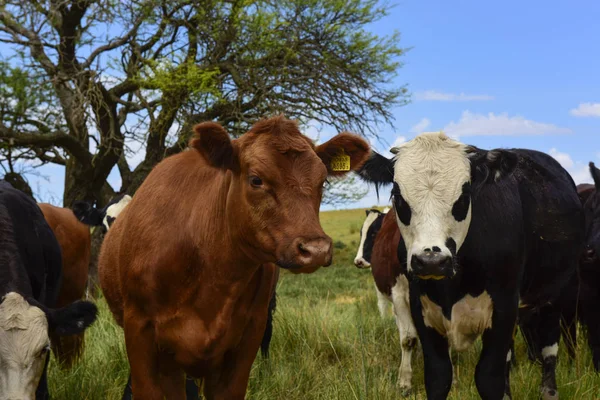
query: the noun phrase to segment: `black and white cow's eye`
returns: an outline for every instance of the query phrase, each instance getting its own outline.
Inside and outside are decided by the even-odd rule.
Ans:
[[[468,212],[470,204],[470,185],[467,181],[463,186],[461,195],[459,197],[453,205],[452,210],[452,215],[456,221],[460,222],[466,219]]]
[[[399,186],[395,182],[392,191],[393,203],[398,217],[404,225],[409,226],[411,221],[412,211],[409,205],[405,200],[401,194]]]
[[[46,346],[39,351],[37,356],[39,357],[43,357],[44,356],[49,352],[50,348],[49,344],[48,346]]]
[[[262,187],[263,183],[262,179],[260,177],[253,175],[249,178],[250,185],[255,188],[259,188]]]

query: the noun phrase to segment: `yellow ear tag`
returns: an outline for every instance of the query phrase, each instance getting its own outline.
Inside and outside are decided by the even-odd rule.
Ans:
[[[334,171],[350,171],[350,156],[346,155],[343,149],[341,149],[340,153],[332,158],[331,163],[331,169]]]

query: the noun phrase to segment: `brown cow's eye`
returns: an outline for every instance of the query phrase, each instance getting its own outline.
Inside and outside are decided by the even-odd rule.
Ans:
[[[262,179],[257,176],[250,176],[250,183],[252,187],[258,188],[262,186],[263,184],[263,183]]]

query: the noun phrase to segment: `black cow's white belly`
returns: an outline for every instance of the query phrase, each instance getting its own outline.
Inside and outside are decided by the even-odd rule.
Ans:
[[[422,310],[425,326],[435,329],[441,335],[446,336],[451,347],[458,351],[463,351],[469,348],[474,342],[486,329],[490,329],[492,325],[493,304],[491,298],[486,290],[483,293],[475,297],[468,294],[453,305],[451,312],[451,317],[449,321],[443,314],[441,306],[435,303],[426,295],[421,295]]]

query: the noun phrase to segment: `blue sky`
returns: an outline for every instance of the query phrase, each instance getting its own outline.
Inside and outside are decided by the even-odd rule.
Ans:
[[[390,144],[401,137],[408,140],[423,131],[443,130],[464,142],[484,148],[517,147],[536,149],[554,155],[579,183],[591,181],[587,167],[589,161],[600,162],[600,23],[600,2],[590,0],[569,2],[515,1],[492,2],[478,1],[435,1],[400,0],[390,12],[390,16],[373,27],[376,33],[387,34],[396,30],[401,32],[403,46],[412,48],[403,59],[405,65],[398,74],[398,83],[407,82],[413,95],[411,104],[394,110],[396,131],[387,128],[381,134]],[[368,207],[378,203],[372,190],[370,195],[350,207]],[[380,151],[388,150],[383,144],[374,144]],[[384,204],[389,196],[385,195],[381,199]]]
[[[587,164],[590,160],[600,163],[600,23],[600,2],[591,0],[566,2],[518,1],[489,2],[485,1],[399,0],[386,17],[371,28],[375,33],[385,35],[397,30],[402,34],[402,46],[411,48],[401,60],[406,64],[400,69],[395,84],[407,84],[413,96],[411,104],[394,110],[395,130],[386,127],[380,133],[387,143],[409,139],[423,131],[443,130],[464,142],[484,148],[517,147],[536,149],[554,155],[573,176],[577,183],[590,181]],[[50,181],[28,177],[43,201],[61,202],[63,179],[60,167],[52,166],[41,171]],[[348,207],[368,207],[378,203],[372,190],[365,199]],[[116,185],[121,180],[114,172],[109,180]],[[385,144],[373,143],[379,151],[389,150]],[[325,139],[330,135],[326,129],[320,138]],[[381,198],[383,205],[388,196],[384,194]]]

